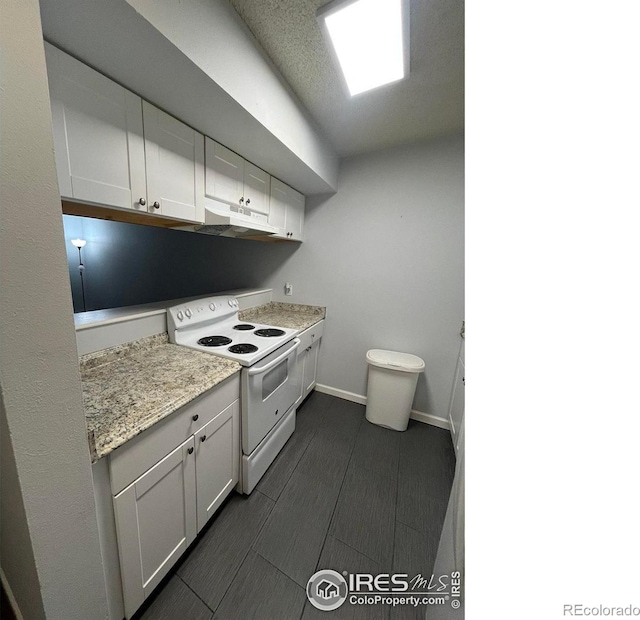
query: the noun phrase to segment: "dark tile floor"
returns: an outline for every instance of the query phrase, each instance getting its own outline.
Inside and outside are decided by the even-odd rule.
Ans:
[[[325,618],[327,612],[319,612],[307,601],[305,590],[308,579],[317,570],[327,568],[350,572],[431,574],[454,473],[455,459],[448,431],[411,421],[406,432],[400,433],[372,425],[365,420],[365,407],[314,391],[298,411],[296,431],[249,498],[233,493],[154,595],[135,616],[140,620],[172,620],[183,617],[192,620],[272,620]],[[348,602],[332,613],[335,618],[421,618],[424,611],[405,607],[352,607]]]

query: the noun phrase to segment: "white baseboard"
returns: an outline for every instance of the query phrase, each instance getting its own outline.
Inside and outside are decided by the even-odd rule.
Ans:
[[[367,400],[366,396],[357,394],[344,390],[321,384],[316,384],[315,389],[319,392],[334,396],[346,400],[360,404],[366,405]],[[450,431],[450,421],[444,418],[415,410],[411,410],[410,418],[417,421]]]
[[[320,392],[353,402],[360,404],[365,405],[367,400],[366,396],[359,395],[348,391],[343,390],[320,384],[316,384],[315,389]]]
[[[9,604],[13,611],[15,615],[17,620],[23,620],[23,617],[21,613],[12,591],[7,580],[4,571],[0,566],[0,580],[2,581],[2,585],[6,593]]]
[[[444,418],[415,410],[412,410],[411,413],[410,418],[414,420],[440,428],[446,430],[450,431],[450,424],[448,420]]]

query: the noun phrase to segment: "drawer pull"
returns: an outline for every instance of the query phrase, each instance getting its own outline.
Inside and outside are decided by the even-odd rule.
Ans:
[[[199,419],[199,415],[197,414],[196,414],[192,416],[192,420],[195,421],[197,421]]]
[[[189,455],[193,453],[194,449],[195,448],[191,447],[189,448],[188,449],[188,453]]]
[[[206,437],[206,433],[205,435],[201,436],[200,440],[202,441],[200,442],[204,442],[205,441],[207,436]]]

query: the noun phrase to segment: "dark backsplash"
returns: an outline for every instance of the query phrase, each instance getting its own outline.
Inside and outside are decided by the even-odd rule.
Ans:
[[[299,248],[299,244],[287,243],[267,243],[240,239],[217,237],[188,232],[65,215],[63,219],[74,308],[74,312],[82,312],[83,306],[78,261],[78,250],[70,243],[72,238],[83,238],[88,242],[82,250],[86,310],[92,310],[141,304],[190,296],[206,295],[230,289],[262,286],[266,277]]]

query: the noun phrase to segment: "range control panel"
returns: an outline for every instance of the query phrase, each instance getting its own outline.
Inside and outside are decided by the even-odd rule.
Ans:
[[[239,304],[237,298],[230,296],[219,296],[196,300],[167,309],[168,329],[179,329],[184,326],[189,326],[196,325],[203,322],[210,322],[213,320],[221,320],[237,313],[239,309]]]

